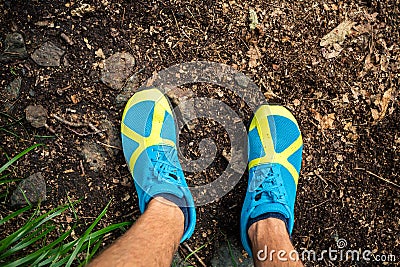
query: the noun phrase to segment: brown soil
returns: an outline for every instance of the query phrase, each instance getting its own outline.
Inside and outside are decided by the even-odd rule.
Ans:
[[[67,197],[75,199],[84,198],[77,208],[82,224],[90,224],[112,198],[112,204],[102,225],[136,219],[140,214],[132,182],[120,149],[106,146],[113,131],[106,131],[103,137],[98,134],[82,136],[76,133],[93,132],[89,127],[69,127],[52,117],[47,118],[47,125],[53,129],[57,138],[43,138],[52,134],[47,127],[33,128],[25,119],[25,108],[29,105],[43,105],[48,112],[73,122],[89,122],[103,130],[107,120],[118,132],[123,106],[116,105],[116,97],[121,92],[109,88],[100,81],[100,58],[94,52],[101,48],[106,58],[123,50],[135,57],[136,87],[159,71],[174,64],[199,60],[213,61],[228,64],[248,75],[261,89],[269,101],[282,104],[289,108],[298,120],[304,137],[303,169],[299,182],[293,243],[297,249],[306,248],[321,251],[335,246],[339,238],[347,240],[347,248],[373,251],[377,254],[393,254],[400,258],[400,196],[399,155],[400,149],[399,62],[399,1],[184,1],[125,1],[119,0],[85,1],[95,9],[80,16],[71,16],[71,11],[82,4],[59,1],[16,1],[2,0],[0,4],[0,38],[4,39],[6,34],[16,32],[23,34],[29,56],[44,42],[49,41],[66,51],[59,67],[41,67],[30,58],[0,64],[0,84],[3,89],[18,75],[22,78],[21,94],[6,111],[22,122],[5,128],[18,134],[20,139],[0,130],[1,149],[10,156],[34,143],[46,144],[18,162],[13,170],[14,176],[24,178],[40,170],[45,178],[48,187],[46,209],[68,202]],[[239,239],[239,217],[247,179],[246,173],[233,191],[214,203],[198,208],[198,220],[195,234],[187,243],[193,250],[214,239],[197,253],[208,265],[219,241],[227,234]],[[182,134],[181,142],[189,156],[196,157],[197,145],[202,138],[213,137],[218,145],[218,156],[207,170],[199,174],[188,174],[189,178],[209,182],[222,173],[227,163],[221,153],[230,146],[220,126],[207,119],[199,121],[195,128]],[[320,39],[345,20],[350,20],[356,23],[342,44],[340,54],[327,60],[324,56],[336,48],[320,47]],[[247,123],[251,114],[223,91],[222,96],[215,93],[216,86],[197,85],[189,87],[195,95],[213,97],[221,100],[240,112]],[[94,144],[101,152],[99,158],[104,161],[96,172],[97,162],[88,162],[81,153],[89,144]],[[307,266],[348,266],[355,263],[310,260]],[[255,31],[249,28],[249,8],[256,10],[259,24]],[[61,32],[73,40],[72,46],[60,37]],[[188,255],[187,247],[179,249],[182,255]],[[10,122],[2,115],[1,126]],[[110,244],[117,234],[108,239],[104,245]],[[191,259],[194,265],[201,266],[195,258]],[[1,161],[7,161],[2,154]]]

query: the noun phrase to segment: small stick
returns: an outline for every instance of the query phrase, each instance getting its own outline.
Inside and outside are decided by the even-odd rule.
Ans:
[[[65,120],[58,116],[54,114],[51,115],[51,116],[61,122],[67,125],[74,127],[82,127],[85,126],[81,123],[76,123],[68,121]]]
[[[82,160],[80,160],[80,165],[82,172],[81,176],[85,176],[85,172]]]
[[[99,135],[102,139],[104,136],[104,134],[102,132],[105,130],[100,130],[93,125],[93,124],[89,122],[88,124],[89,128],[93,130],[95,133],[93,134],[99,134]]]
[[[196,252],[193,251],[185,241],[183,244],[185,247],[186,248],[190,251],[191,254],[195,256],[195,257],[203,267],[207,267],[207,266],[203,261],[196,253]]]
[[[328,200],[330,199],[326,200],[322,202],[307,209],[308,210],[306,211],[311,210],[320,206],[324,204],[329,201],[331,200]]]
[[[362,170],[371,175],[381,180],[394,186],[398,188],[400,188],[400,185],[397,184],[389,180],[369,171],[364,168],[355,168],[355,170]]]
[[[57,120],[69,126],[74,127],[83,127],[87,126],[95,132],[87,133],[79,133],[76,131],[68,127],[65,127],[74,133],[80,136],[85,136],[97,134],[102,138],[104,137],[104,133],[103,135],[104,130],[100,130],[91,123],[89,121],[86,125],[82,123],[76,123],[65,120],[58,116],[54,114],[50,115]]]
[[[99,141],[96,141],[97,143],[106,147],[115,149],[122,150],[122,148],[106,144]]]
[[[327,187],[328,185],[328,183],[321,175],[313,173],[317,176],[317,177],[321,179],[326,185]]]

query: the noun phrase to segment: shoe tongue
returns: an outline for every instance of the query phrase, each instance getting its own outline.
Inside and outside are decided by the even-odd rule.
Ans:
[[[286,217],[284,218],[289,218],[289,213],[284,205],[280,203],[264,203],[255,207],[250,216],[251,218],[255,218],[266,213],[276,212],[281,214]]]

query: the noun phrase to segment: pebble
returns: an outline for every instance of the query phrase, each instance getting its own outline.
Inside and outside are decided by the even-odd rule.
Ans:
[[[18,186],[16,190],[12,193],[11,198],[11,205],[13,206],[18,205],[22,205],[27,204],[25,197],[33,204],[42,201],[46,201],[46,183],[43,177],[41,171],[30,176],[22,181]]]
[[[29,105],[25,110],[26,118],[28,122],[30,122],[33,127],[38,128],[42,127],[46,125],[46,121],[48,116],[47,110],[41,105]]]
[[[61,58],[64,55],[65,51],[58,47],[54,44],[51,42],[47,42],[43,44],[42,44],[39,48],[35,50],[31,57],[38,65],[43,66],[60,66]]]
[[[90,169],[96,172],[103,169],[105,166],[107,158],[107,155],[105,151],[102,147],[95,143],[85,142],[83,146],[82,152],[83,158],[84,156],[85,160],[89,165]]]
[[[12,100],[17,99],[20,93],[20,89],[22,81],[22,78],[20,77],[16,77],[6,88],[6,97],[8,100]]]
[[[101,74],[101,81],[106,85],[113,89],[118,90],[122,89],[128,77],[132,74],[135,64],[135,60],[133,56],[128,53],[124,52],[118,52],[107,58],[104,63],[104,67]]]
[[[5,40],[3,44],[4,50],[0,55],[0,62],[8,62],[14,60],[22,59],[26,59],[28,57],[23,36],[19,33],[13,33],[6,35]]]

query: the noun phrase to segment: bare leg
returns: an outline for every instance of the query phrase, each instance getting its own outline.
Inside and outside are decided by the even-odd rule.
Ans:
[[[157,198],[150,201],[145,212],[125,234],[88,265],[91,266],[103,266],[107,267],[112,266],[170,266],[174,255],[180,243],[184,228],[184,216],[180,208],[171,202],[161,198]]]
[[[299,267],[303,266],[302,262],[298,259],[298,255],[291,243],[285,223],[281,220],[274,218],[269,218],[267,219],[258,221],[250,226],[248,230],[249,238],[251,242],[254,261],[256,267],[267,266],[295,266]]]

